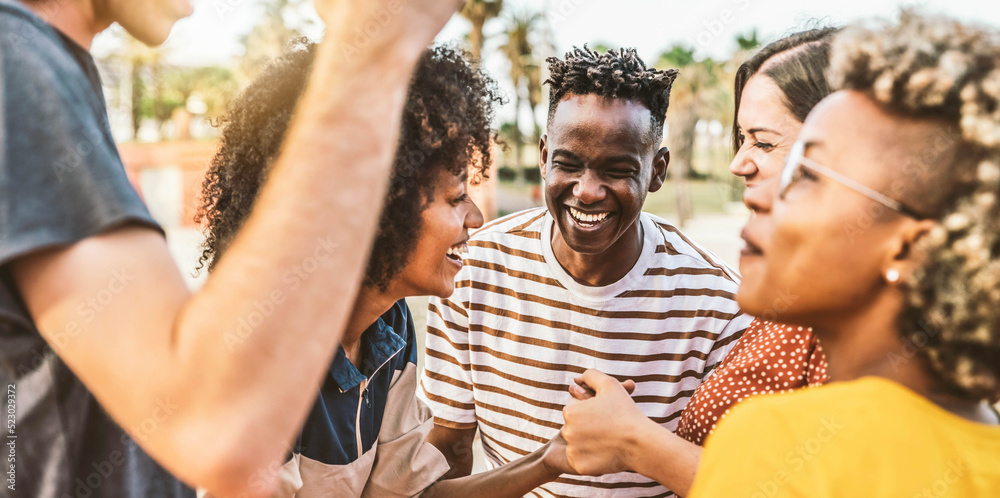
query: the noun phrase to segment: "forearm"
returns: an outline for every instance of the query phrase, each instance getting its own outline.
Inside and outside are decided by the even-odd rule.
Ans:
[[[555,480],[561,474],[548,468],[544,465],[546,446],[528,455],[491,471],[463,477],[440,481],[429,488],[422,496],[432,498],[450,497],[465,498],[472,496],[480,498],[519,497],[544,484]]]
[[[638,427],[631,438],[631,444],[626,463],[630,469],[658,482],[680,496],[686,496],[692,484],[700,462],[702,447],[688,441],[650,420]]]

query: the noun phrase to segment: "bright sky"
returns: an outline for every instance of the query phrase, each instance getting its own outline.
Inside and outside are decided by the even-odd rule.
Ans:
[[[728,57],[735,47],[734,37],[757,27],[763,42],[807,26],[813,18],[827,24],[842,24],[863,18],[892,16],[901,5],[920,6],[932,13],[942,13],[968,21],[985,22],[1000,27],[1000,2],[988,0],[842,0],[806,3],[801,0],[717,0],[711,1],[647,0],[506,0],[507,8],[514,11],[529,10],[546,12],[552,25],[556,50],[561,53],[575,44],[600,42],[610,46],[635,46],[644,58],[652,59],[672,44],[682,43],[698,48],[698,56]],[[243,51],[238,39],[249,30],[259,17],[261,0],[195,0],[195,14],[177,24],[165,47],[171,62],[184,65],[227,64],[231,57]],[[445,29],[440,39],[461,38],[468,30],[468,23],[456,16]],[[500,23],[487,24],[487,33],[500,31]]]
[[[735,37],[757,28],[759,39],[764,43],[815,24],[838,25],[873,17],[893,17],[901,6],[916,6],[930,13],[941,13],[964,20],[1000,26],[1000,2],[993,0],[839,0],[807,3],[802,0],[505,0],[507,10],[516,12],[529,11],[544,12],[551,26],[555,53],[541,55],[560,55],[574,45],[600,43],[612,47],[628,46],[637,48],[641,57],[654,62],[664,50],[677,43],[696,48],[696,57],[728,58],[736,48]],[[262,0],[195,0],[195,14],[177,24],[164,49],[166,60],[172,64],[191,66],[231,64],[233,57],[243,53],[239,38],[249,31],[262,14]],[[501,56],[487,50],[485,64],[509,94],[511,90],[505,81],[506,63]],[[456,15],[439,36],[438,41],[461,39],[469,30],[468,22]],[[486,25],[486,36],[502,31],[502,21],[494,21]],[[99,38],[95,43],[94,52],[98,55],[109,46]],[[500,118],[506,120],[511,113],[509,104],[501,112]],[[497,46],[501,41],[487,39],[487,48]],[[315,18],[315,13],[309,9],[302,14],[307,18]],[[306,35],[318,39],[321,34],[318,29]]]

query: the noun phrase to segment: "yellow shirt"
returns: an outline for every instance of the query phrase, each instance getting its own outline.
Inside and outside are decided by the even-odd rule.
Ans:
[[[736,407],[709,439],[689,498],[711,497],[742,498],[807,497],[811,498],[870,497],[916,498],[921,497],[1000,497],[1000,427],[974,423],[955,416],[897,383],[874,376],[795,392],[753,398]]]

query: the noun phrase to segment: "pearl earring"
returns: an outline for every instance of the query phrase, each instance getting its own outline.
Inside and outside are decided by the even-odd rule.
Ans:
[[[898,270],[894,269],[889,269],[886,273],[886,278],[889,283],[895,283],[900,279],[900,274]]]

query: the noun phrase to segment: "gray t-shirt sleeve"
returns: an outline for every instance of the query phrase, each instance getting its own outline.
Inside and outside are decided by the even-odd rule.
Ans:
[[[89,66],[68,56],[49,59],[38,57],[40,52],[12,46],[0,39],[0,269],[12,260],[43,248],[70,244],[127,223],[136,223],[160,230],[128,180],[110,133],[96,70],[91,61]],[[36,37],[38,43],[53,43],[41,37]]]

